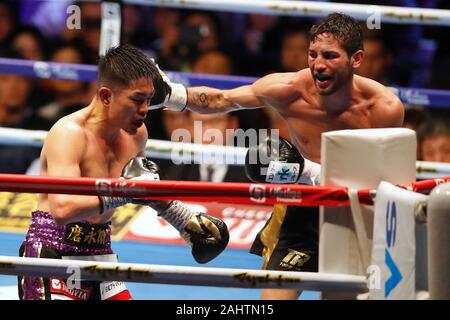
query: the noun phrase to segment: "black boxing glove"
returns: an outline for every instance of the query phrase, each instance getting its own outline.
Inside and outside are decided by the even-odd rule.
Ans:
[[[305,160],[298,150],[287,140],[281,137],[275,140],[268,136],[265,140],[256,146],[250,146],[246,154],[245,167],[245,171],[248,178],[253,182],[289,184],[299,183],[304,167]]]
[[[219,255],[227,246],[229,239],[229,233],[226,225],[222,220],[201,212],[193,212],[185,205],[180,201],[172,201],[166,209],[157,213],[178,230],[181,236],[188,244],[192,249],[191,251],[192,255],[197,262],[202,264],[210,261]]]

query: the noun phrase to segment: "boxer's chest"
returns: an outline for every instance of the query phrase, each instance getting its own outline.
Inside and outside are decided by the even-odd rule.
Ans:
[[[83,161],[81,163],[82,176],[93,177],[112,178],[116,178],[120,177],[121,172],[126,163],[132,158],[136,156],[139,151],[134,140],[126,136],[121,136],[113,144],[108,144],[103,141],[93,137],[87,146]]]
[[[299,107],[291,109],[284,116],[288,124],[291,136],[295,136],[294,143],[302,154],[307,158],[314,161],[320,162],[321,134],[325,132],[337,130],[371,128],[370,109],[365,106],[357,106],[351,107],[347,110],[339,114],[333,114],[325,112],[322,108],[304,104]]]

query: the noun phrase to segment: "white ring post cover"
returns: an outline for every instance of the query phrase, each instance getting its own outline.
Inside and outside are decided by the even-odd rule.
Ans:
[[[416,296],[416,244],[415,229],[416,225],[415,212],[421,208],[421,204],[427,201],[428,196],[415,192],[403,189],[383,181],[378,187],[375,204],[374,224],[371,267],[376,273],[370,275],[374,281],[370,281],[370,299],[379,300],[414,300]]]
[[[385,181],[395,184],[407,185],[415,181],[416,173],[415,167],[416,155],[416,136],[414,131],[404,128],[388,128],[386,129],[365,129],[330,131],[322,134],[321,151],[321,184],[331,186],[346,186],[353,189],[376,189],[381,181]],[[321,207],[320,214],[319,272],[329,272],[347,274],[366,275],[359,252],[358,244],[351,212],[349,207]],[[368,241],[372,246],[373,222],[373,206],[363,206],[362,211]],[[337,298],[356,298],[345,294]]]

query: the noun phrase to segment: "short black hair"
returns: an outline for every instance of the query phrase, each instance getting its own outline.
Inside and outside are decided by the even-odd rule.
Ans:
[[[159,71],[154,62],[145,55],[141,50],[129,45],[122,45],[110,48],[106,51],[105,55],[100,57],[98,65],[98,87],[105,85],[116,85],[129,86],[131,80],[135,80],[145,78],[151,80],[154,84],[161,81],[161,76]]]
[[[428,120],[419,127],[418,134],[419,142],[422,143],[425,138],[433,137],[441,134],[450,136],[450,117],[447,115],[438,115],[434,114],[432,118]]]
[[[331,13],[317,24],[313,25],[310,31],[310,41],[314,42],[319,35],[327,33],[333,35],[335,39],[341,42],[342,45],[349,57],[359,50],[363,50],[363,33],[360,24],[353,18],[342,13]]]

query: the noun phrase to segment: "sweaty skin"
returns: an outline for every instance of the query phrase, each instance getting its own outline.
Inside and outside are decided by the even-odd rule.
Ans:
[[[364,54],[361,49],[349,56],[338,41],[332,35],[324,33],[318,36],[314,41],[310,42],[308,60],[309,69],[304,69],[297,72],[270,74],[249,85],[229,90],[222,90],[206,87],[196,87],[188,88],[188,109],[201,113],[211,113],[263,107],[272,107],[285,121],[292,141],[305,158],[320,163],[321,137],[322,132],[345,129],[399,127],[403,124],[404,110],[403,105],[395,95],[380,83],[354,74],[354,70],[360,66]],[[280,289],[263,289],[261,299],[297,299],[300,291]]]
[[[118,178],[125,164],[132,158],[136,156],[143,156],[148,134],[144,122],[147,113],[148,101],[154,90],[152,83],[148,79],[132,80],[128,88],[119,88],[112,96],[102,90],[93,100],[89,106],[60,119],[51,129],[45,141],[40,157],[41,169],[41,176]],[[39,194],[38,210],[50,212],[57,223],[62,225],[76,221],[85,220],[94,224],[107,222],[112,218],[113,210],[100,215],[100,203],[98,197],[94,196],[47,194]]]
[[[188,108],[193,111],[201,113],[211,113],[263,107],[272,107],[285,119],[294,144],[306,158],[316,162],[320,162],[320,151],[321,133],[334,130],[392,127],[400,127],[403,121],[404,109],[402,104],[395,94],[378,82],[353,74],[353,70],[359,66],[363,54],[361,50],[349,57],[341,47],[338,41],[331,36],[322,35],[315,41],[310,44],[308,63],[310,69],[304,69],[297,72],[271,74],[261,78],[252,84],[229,90],[222,90],[206,87],[194,87],[188,88]],[[331,78],[327,80],[320,81],[316,75],[323,75]]]

